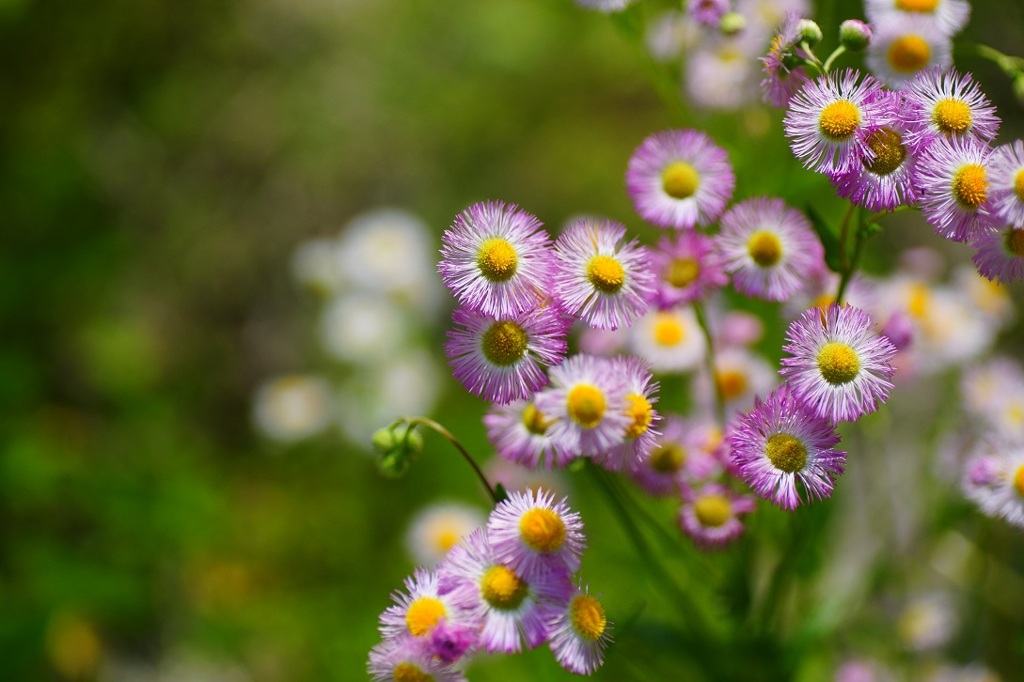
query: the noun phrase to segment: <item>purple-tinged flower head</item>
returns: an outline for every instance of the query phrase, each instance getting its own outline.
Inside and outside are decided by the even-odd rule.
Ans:
[[[927,143],[934,137],[943,136],[949,137],[971,135],[990,142],[996,137],[1000,123],[996,109],[969,74],[961,74],[954,69],[929,68],[916,75],[907,85],[904,91],[908,105],[904,115],[908,129],[907,139],[912,143],[923,137]]]
[[[466,682],[463,673],[452,664],[434,656],[419,643],[407,635],[387,639],[371,649],[369,654],[368,671],[373,682],[405,682],[427,680],[431,682]]]
[[[517,399],[527,398],[547,383],[545,368],[561,361],[566,351],[567,324],[556,308],[548,306],[514,314],[506,318],[498,319],[464,308],[455,309],[453,319],[458,326],[449,331],[445,351],[454,375],[469,392],[491,402],[505,404]]]
[[[477,632],[477,627],[464,624],[450,623],[443,618],[432,631],[428,641],[423,642],[425,652],[431,656],[435,656],[445,663],[455,663],[468,653],[476,642]]]
[[[987,443],[980,446],[966,464],[962,484],[965,496],[976,504],[986,515],[1002,519],[1017,527],[1024,527],[1024,442],[1019,441]]]
[[[805,70],[798,61],[804,54],[796,46],[800,38],[799,24],[801,17],[800,13],[792,12],[787,14],[771,41],[767,54],[761,59],[764,76],[760,84],[762,92],[762,100],[769,105],[777,107],[787,107],[792,96],[809,80]]]
[[[756,510],[756,504],[753,498],[736,494],[727,487],[717,483],[708,483],[697,488],[683,487],[683,503],[679,512],[679,522],[682,529],[700,547],[706,549],[720,549],[737,539],[746,529],[739,517]]]
[[[554,493],[531,489],[524,492],[514,491],[491,512],[487,526],[488,539],[498,561],[507,566],[529,583],[537,574],[552,571],[575,573],[579,568],[585,541],[582,522],[579,514],[570,510],[564,498],[556,503]]]
[[[885,91],[878,96],[879,100],[887,104],[883,113],[866,133],[864,140],[869,151],[856,166],[852,166],[845,172],[831,177],[839,195],[872,211],[891,211],[902,205],[914,205],[917,199],[915,167],[922,148],[930,142],[931,136],[911,138],[903,113],[906,107],[903,96],[900,92]]]
[[[839,29],[839,39],[841,45],[851,52],[859,52],[867,48],[871,43],[873,36],[873,32],[869,24],[856,19],[849,19],[842,22]]]
[[[651,364],[652,369],[657,372],[677,373],[690,371],[698,367],[705,357],[707,348],[705,338],[691,306],[677,306],[671,309],[650,311],[631,328],[629,339],[631,351]]]
[[[908,349],[912,343],[915,334],[916,326],[914,322],[908,314],[902,311],[896,311],[890,315],[882,330],[881,334],[890,341],[897,352]]]
[[[991,150],[987,145],[973,137],[939,137],[923,151],[917,167],[917,182],[919,189],[919,204],[924,217],[940,236],[959,242],[966,242],[995,225],[996,219],[992,212]]]
[[[482,624],[476,644],[489,652],[517,653],[524,648],[533,648],[546,640],[548,635],[547,622],[571,594],[572,584],[568,574],[561,571],[542,572],[534,575],[531,581],[498,560],[489,542],[486,529],[478,529],[452,550],[438,569],[442,584],[450,591],[451,599]]]
[[[440,587],[438,577],[435,573],[419,567],[413,575],[404,579],[405,591],[396,591],[390,595],[395,604],[389,607],[381,614],[379,629],[384,637],[392,638],[407,634],[417,640],[429,637],[442,620],[452,623],[463,624],[470,622],[466,615]]]
[[[834,449],[840,439],[833,426],[826,420],[818,416],[803,402],[796,397],[788,386],[783,385],[764,400],[757,399],[753,410],[729,424],[726,439],[731,449],[731,456],[736,473],[761,497],[787,510],[792,510],[802,502],[797,486],[799,480],[808,499],[824,499],[831,495],[835,479],[845,471],[845,452]]]
[[[516,400],[506,405],[494,405],[484,417],[483,422],[487,430],[488,439],[500,457],[510,462],[532,469],[542,466],[547,469],[554,467],[563,467],[570,461],[556,448],[549,430],[554,420],[538,410],[533,400]]]
[[[777,375],[771,366],[760,356],[747,348],[737,347],[719,349],[714,355],[713,378],[715,386],[707,394],[720,396],[728,412],[748,410],[756,396],[763,396],[775,388],[778,382]]]
[[[872,74],[880,81],[895,89],[904,89],[920,73],[931,68],[945,69],[952,65],[951,40],[933,21],[923,17],[908,15],[896,17],[883,23],[873,23],[876,29],[875,34],[866,54],[865,61]]]
[[[662,238],[655,249],[651,251],[651,267],[658,277],[655,299],[656,305],[662,309],[703,299],[728,283],[728,278],[724,271],[720,256],[714,247],[714,240],[696,231],[680,231],[672,238]]]
[[[931,20],[940,31],[948,36],[953,36],[965,27],[970,15],[970,4],[965,0],[865,0],[865,13],[869,21],[877,26],[910,16],[917,16],[924,20]]]
[[[654,291],[654,275],[649,266],[648,251],[634,239],[624,243],[626,228],[617,222],[587,218],[572,221],[555,242],[555,251],[558,263],[553,282],[559,303],[566,313],[582,319],[595,329],[614,330],[628,325],[647,310]]]
[[[881,85],[873,78],[850,69],[818,77],[807,83],[791,98],[784,122],[785,132],[794,155],[808,168],[830,175],[841,173],[859,165],[861,159],[871,154],[865,139],[866,135],[876,124],[879,117],[885,113],[886,101],[878,96],[882,91]]]
[[[605,609],[596,596],[589,594],[589,588],[581,588],[577,586],[573,595],[558,612],[553,614],[548,624],[549,634],[549,646],[556,660],[561,667],[577,675],[589,675],[602,665],[604,650],[612,639],[610,633],[611,625],[607,620]]]
[[[747,311],[731,310],[712,317],[713,326],[716,331],[715,343],[721,347],[745,347],[756,343],[764,337],[764,324],[758,316]]]
[[[783,301],[800,289],[805,278],[813,276],[825,268],[822,246],[803,213],[786,205],[780,198],[755,198],[736,204],[721,219],[721,232],[715,239],[735,289],[750,296],[772,301]]]
[[[995,214],[1001,221],[1019,227],[1024,227],[1024,141],[1018,139],[1009,144],[998,146],[992,154],[991,175],[992,206]]]
[[[627,471],[635,482],[650,495],[661,497],[680,495],[680,484],[705,480],[720,473],[723,467],[708,446],[708,427],[677,416],[670,416],[665,419],[662,432],[649,456],[636,463]]]
[[[1006,284],[1024,279],[1024,228],[1011,226],[1006,226],[996,230],[979,232],[970,243],[976,252],[972,259],[979,273],[990,280]]]
[[[488,315],[506,317],[537,307],[542,302],[551,274],[550,239],[537,218],[514,205],[495,201],[473,204],[457,217],[452,226],[443,235],[442,257],[438,269],[445,284],[462,305]]]
[[[730,10],[730,0],[687,0],[686,5],[686,11],[693,21],[700,25],[713,29],[717,29],[721,18]]]
[[[733,111],[755,103],[757,98],[756,80],[758,73],[755,57],[762,52],[763,47],[759,34],[753,34],[748,28],[725,36],[724,30],[730,23],[733,30],[745,19],[733,11],[724,17],[720,31],[724,34],[697,44],[688,54],[684,64],[684,95],[689,105],[696,109]],[[754,41],[750,40],[754,35],[758,36]]]
[[[629,420],[625,430],[623,443],[603,452],[594,455],[595,461],[606,469],[617,471],[623,471],[649,456],[656,443],[658,435],[657,426],[661,419],[653,405],[657,400],[658,382],[654,381],[649,363],[636,356],[619,356],[611,359],[614,371],[622,377],[625,384],[625,412]]]
[[[626,177],[627,187],[639,215],[652,224],[665,228],[686,229],[710,225],[719,217],[732,196],[735,186],[735,174],[726,152],[702,132],[687,129],[665,131],[649,136],[634,153],[629,162]]]
[[[534,399],[537,409],[554,420],[549,429],[554,444],[566,457],[591,456],[601,453],[623,442],[625,430],[632,420],[625,412],[627,391],[624,380],[616,371],[610,359],[584,355],[574,355],[549,371],[551,386],[539,392]]]
[[[780,373],[788,383],[795,398],[802,401],[819,417],[834,422],[854,421],[861,416],[875,411],[880,403],[886,400],[892,387],[890,380],[894,371],[890,361],[897,351],[889,340],[874,331],[871,317],[859,307],[832,305],[824,312],[817,308],[810,309],[790,325],[786,333],[787,344],[782,349],[792,357],[783,357]]]

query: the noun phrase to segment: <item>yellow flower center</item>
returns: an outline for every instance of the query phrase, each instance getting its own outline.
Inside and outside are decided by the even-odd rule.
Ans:
[[[679,319],[670,313],[662,312],[658,312],[656,316],[653,327],[655,341],[658,345],[665,346],[674,346],[682,342],[685,337],[685,330],[683,325]]]
[[[562,546],[566,538],[566,527],[561,518],[551,509],[540,507],[535,507],[523,514],[519,524],[520,535],[524,542],[533,549],[539,552],[548,553],[556,551]]]
[[[889,65],[897,71],[905,73],[917,73],[929,63],[931,56],[931,49],[927,41],[917,35],[905,35],[895,40],[890,44],[887,55]]]
[[[1013,485],[1019,496],[1024,497],[1024,464],[1016,470],[1013,480]]]
[[[480,587],[482,597],[493,607],[504,610],[512,610],[517,609],[527,595],[528,587],[513,571],[503,565],[495,565],[486,571],[481,580]]]
[[[461,536],[456,531],[450,530],[443,530],[435,537],[435,542],[438,548],[443,552],[447,552],[457,543]]]
[[[651,403],[642,395],[635,393],[631,393],[626,396],[626,403],[625,414],[632,420],[626,429],[626,437],[632,439],[638,438],[641,435],[646,432],[652,420],[653,412]]]
[[[914,283],[910,288],[907,304],[907,311],[911,316],[922,320],[927,314],[930,307],[931,297],[930,289],[926,285],[919,283]]]
[[[674,443],[668,443],[659,446],[653,450],[650,456],[649,463],[650,468],[659,473],[674,473],[680,470],[685,463],[686,459],[686,451],[681,445]]]
[[[812,303],[812,307],[816,307],[823,312],[826,312],[831,304],[835,302],[835,297],[829,293],[823,293],[816,297]]]
[[[955,198],[962,206],[972,209],[978,208],[987,198],[988,182],[986,176],[986,171],[984,167],[976,164],[965,164],[955,174],[952,183],[952,191]]]
[[[702,497],[695,502],[694,507],[694,511],[697,518],[701,525],[707,527],[719,527],[725,524],[730,518],[732,511],[731,504],[728,498],[722,495],[716,494],[710,494]]]
[[[605,255],[596,255],[590,259],[587,265],[586,272],[588,280],[597,290],[609,294],[617,293],[622,287],[625,281],[625,271],[621,264],[615,258]]]
[[[850,346],[841,342],[829,342],[824,345],[818,353],[817,364],[822,377],[831,384],[836,385],[848,383],[857,377],[860,369],[860,360],[855,350]]]
[[[395,666],[392,675],[395,682],[434,682],[435,678],[415,665],[407,662],[402,662]]]
[[[602,636],[606,628],[607,623],[604,608],[597,599],[587,594],[580,594],[573,599],[569,609],[571,622],[576,632],[591,640],[596,640]]]
[[[767,230],[759,230],[751,235],[747,242],[748,253],[758,266],[765,267],[774,266],[780,259],[782,255],[782,244],[777,235]]]
[[[807,449],[800,440],[789,434],[780,433],[772,436],[768,439],[766,447],[766,456],[772,465],[777,469],[787,473],[793,473],[799,471],[805,466],[807,458]]]
[[[902,143],[902,138],[898,132],[886,127],[873,132],[869,136],[866,141],[868,145],[874,154],[874,158],[870,161],[864,161],[865,167],[871,172],[880,176],[889,175],[900,167],[906,156],[906,150]]]
[[[544,435],[553,422],[537,409],[533,403],[528,403],[522,413],[521,419],[524,426],[530,433],[537,435]]]
[[[527,351],[528,337],[524,329],[512,321],[506,320],[493,323],[482,336],[481,343],[482,352],[488,361],[495,365],[504,366],[512,365],[521,360]]]
[[[725,401],[729,401],[741,397],[747,389],[748,383],[746,373],[735,369],[716,370],[715,377],[720,393]]]
[[[667,268],[663,276],[664,281],[668,282],[672,286],[676,288],[683,288],[689,285],[697,279],[700,273],[700,268],[698,263],[695,259],[689,258],[679,258],[672,261]]]
[[[861,123],[861,116],[858,107],[849,100],[837,100],[824,107],[819,118],[819,128],[824,135],[834,141],[842,141],[851,137]]]
[[[477,266],[485,278],[491,281],[500,282],[510,279],[516,272],[518,261],[516,250],[511,243],[501,237],[493,237],[484,241],[479,249],[477,257]]]
[[[603,392],[595,386],[584,384],[580,384],[571,389],[567,398],[567,410],[571,419],[584,428],[594,428],[601,422],[606,408],[606,402]]]
[[[666,194],[673,198],[681,200],[686,199],[694,195],[700,185],[700,175],[694,167],[686,162],[676,161],[666,166],[662,173],[662,187]]]
[[[435,627],[439,620],[447,615],[443,603],[434,597],[421,597],[412,602],[408,608],[406,616],[406,622],[411,635],[418,637],[426,635]]]
[[[1014,182],[1014,190],[1017,197],[1022,201],[1024,201],[1024,169],[1020,169],[1016,174]]]
[[[1019,257],[1024,257],[1024,229],[1018,228],[1011,228],[1007,233],[1005,239],[1006,248],[1012,253]]]
[[[961,99],[945,98],[936,103],[932,115],[932,121],[940,131],[946,134],[961,134],[967,131],[972,123],[972,113],[968,104]]]
[[[895,5],[897,9],[909,12],[917,12],[932,13],[936,8],[939,0],[896,0]]]

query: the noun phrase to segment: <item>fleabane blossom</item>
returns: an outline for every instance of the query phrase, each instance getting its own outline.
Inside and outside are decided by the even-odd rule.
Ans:
[[[410,525],[405,538],[405,545],[418,565],[431,567],[436,566],[459,541],[474,530],[484,525],[486,518],[479,509],[460,503],[441,503],[431,505],[417,513]]]
[[[864,60],[872,73],[878,80],[895,89],[904,89],[920,73],[932,68],[946,69],[952,64],[951,39],[934,22],[924,17],[909,15],[895,17],[880,24],[874,24],[876,29]]]
[[[803,66],[796,62],[804,53],[796,47],[800,37],[799,23],[802,15],[795,13],[790,13],[785,17],[778,30],[771,40],[768,52],[761,60],[764,77],[761,82],[762,100],[769,105],[777,107],[786,107],[792,97],[809,79]]]
[[[624,410],[629,420],[625,429],[623,442],[605,451],[594,455],[595,461],[605,468],[616,471],[622,471],[632,467],[635,463],[648,457],[655,445],[658,434],[657,428],[660,417],[654,406],[657,401],[658,382],[654,381],[649,364],[641,358],[629,355],[611,358],[615,373],[622,377],[626,389]]]
[[[538,410],[533,399],[519,399],[505,405],[495,404],[483,418],[489,440],[499,456],[508,461],[531,469],[559,467],[565,466],[569,460],[562,457],[562,453],[556,448],[550,434],[550,428],[554,420]]]
[[[907,103],[904,119],[907,123],[909,141],[915,142],[919,139],[941,136],[958,136],[971,135],[986,141],[992,141],[997,134],[1000,122],[995,108],[969,74],[962,74],[954,69],[929,68],[919,73],[907,85],[904,91]]]
[[[670,309],[650,311],[637,322],[629,331],[628,345],[632,352],[647,361],[655,372],[688,372],[699,366],[707,353],[707,343],[691,306],[677,306]]]
[[[1008,225],[998,229],[977,233],[970,243],[976,252],[972,259],[979,273],[990,280],[1006,283],[1011,283],[1024,279],[1024,228]]]
[[[972,501],[987,515],[1003,519],[1016,527],[1024,527],[1024,439],[982,444],[966,463],[962,485],[966,497]]]
[[[696,231],[685,230],[679,232],[671,238],[662,238],[651,252],[651,268],[657,275],[655,302],[659,308],[665,309],[703,299],[729,282],[724,270],[722,261],[712,238]]]
[[[877,25],[908,16],[916,16],[926,20],[931,20],[941,32],[948,36],[954,35],[965,27],[970,15],[970,3],[966,0],[865,0],[864,6],[867,19]]]
[[[367,669],[373,682],[408,682],[412,680],[427,680],[431,682],[466,682],[464,675],[458,667],[434,655],[406,635],[385,640],[370,650]]]
[[[652,224],[664,228],[687,229],[709,225],[717,219],[732,196],[735,186],[735,174],[726,152],[702,132],[687,129],[662,131],[647,138],[634,153],[629,162],[626,177],[627,188],[639,215]]]
[[[991,185],[993,210],[998,219],[1013,226],[1024,227],[1024,141],[1018,139],[1009,144],[996,147],[991,158]]]
[[[726,440],[731,450],[732,469],[761,497],[787,510],[795,509],[802,499],[797,486],[798,481],[809,499],[829,498],[834,488],[834,479],[844,473],[846,454],[835,449],[840,439],[833,426],[796,397],[788,386],[783,385],[763,400],[756,398],[753,410],[729,424]]]
[[[708,483],[698,487],[692,488],[686,485],[683,490],[683,503],[679,512],[679,522],[682,529],[698,546],[707,549],[719,549],[727,545],[743,534],[745,527],[740,516],[756,511],[756,504],[753,498],[736,494],[725,486],[717,483]]]
[[[580,318],[596,329],[613,330],[629,325],[647,310],[654,292],[654,273],[650,270],[648,251],[635,239],[625,242],[626,227],[616,222],[589,218],[582,218],[571,222],[555,242],[555,252],[558,264],[553,280],[557,300],[566,313]]]
[[[537,574],[555,570],[570,573],[576,572],[579,568],[585,541],[582,521],[579,514],[570,510],[565,498],[556,502],[554,493],[531,489],[524,492],[511,492],[506,500],[498,503],[488,519],[487,528],[488,538],[496,559],[529,582]]]
[[[603,606],[596,596],[590,594],[589,589],[577,587],[574,593],[561,609],[553,613],[548,623],[549,635],[549,646],[556,660],[561,667],[577,675],[589,675],[602,665],[604,651],[611,639],[609,623]]]
[[[804,402],[819,417],[834,422],[852,421],[877,409],[878,405],[886,400],[892,387],[890,380],[894,371],[890,362],[896,351],[888,339],[878,334],[869,315],[859,308],[833,304],[825,312],[815,307],[808,310],[789,326],[786,333],[787,344],[782,349],[791,356],[783,358],[780,372],[791,388],[795,398]]]
[[[406,634],[417,640],[430,635],[433,629],[443,620],[450,621],[468,621],[468,614],[455,605],[450,596],[441,590],[437,574],[424,568],[417,568],[413,575],[405,580],[405,592],[397,591],[392,594],[394,605],[388,607],[380,616],[380,631],[387,639]]]
[[[939,137],[923,151],[917,167],[917,182],[920,190],[919,203],[923,216],[940,236],[959,242],[966,242],[995,225],[996,218],[992,212],[991,150],[986,144],[972,137]]]

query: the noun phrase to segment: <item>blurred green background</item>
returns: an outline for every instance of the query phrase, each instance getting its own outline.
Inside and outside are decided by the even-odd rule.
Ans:
[[[354,215],[380,205],[402,206],[425,218],[438,238],[455,214],[476,200],[515,201],[553,227],[578,212],[603,213],[650,237],[632,211],[623,183],[626,161],[650,132],[681,124],[706,128],[728,149],[737,169],[740,197],[769,191],[797,199],[818,191],[825,207],[837,207],[825,182],[799,170],[787,154],[776,111],[672,118],[652,85],[645,56],[606,16],[576,7],[570,0],[176,0],[102,0],[72,5],[54,0],[1,0],[0,5],[0,201],[3,235],[0,263],[0,680],[178,679],[365,680],[366,653],[378,640],[377,617],[413,566],[400,541],[413,512],[438,497],[485,504],[474,481],[439,439],[427,436],[427,453],[408,477],[395,481],[381,479],[362,444],[346,442],[335,430],[293,447],[259,437],[251,420],[253,393],[271,375],[314,369],[325,362],[313,331],[314,301],[293,282],[288,264],[297,245],[315,236],[333,236]],[[615,593],[636,562],[608,514],[581,481],[576,503],[593,533],[584,568],[597,592]],[[1007,3],[977,3],[968,33],[1012,52],[1021,39],[1021,10]],[[488,451],[479,420],[486,406],[447,383],[440,416],[475,453]],[[478,680],[564,679],[546,650],[479,664],[470,675]],[[1021,136],[1021,110],[999,72],[966,57],[960,65],[976,71],[1006,120],[1001,141]],[[638,663],[620,655],[602,679],[678,679],[668,662]],[[862,11],[840,2],[822,11],[826,28]],[[654,594],[609,596],[614,613]],[[442,359],[440,332],[432,351]]]

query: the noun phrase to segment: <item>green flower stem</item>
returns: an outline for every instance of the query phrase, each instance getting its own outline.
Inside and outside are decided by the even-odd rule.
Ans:
[[[446,439],[456,448],[473,470],[478,478],[486,489],[495,506],[506,498],[502,491],[492,486],[474,459],[450,431],[434,420],[424,417],[400,417],[393,423],[392,427],[402,423],[407,424],[411,427],[416,426],[423,426],[432,430]]]
[[[825,73],[829,73],[832,66],[835,60],[846,52],[847,48],[843,45],[840,45],[831,53],[824,63],[823,67],[822,67]]]
[[[983,44],[976,44],[971,46],[976,54],[997,64],[1004,72],[1008,77],[1013,78],[1024,71],[1024,58],[1007,55],[993,48]]]
[[[714,386],[716,414],[719,424],[724,428],[726,421],[725,399],[716,376],[714,357],[714,345],[707,316],[701,301],[695,301],[692,305],[699,325],[701,328],[706,341],[707,351],[705,358],[710,380]]]

